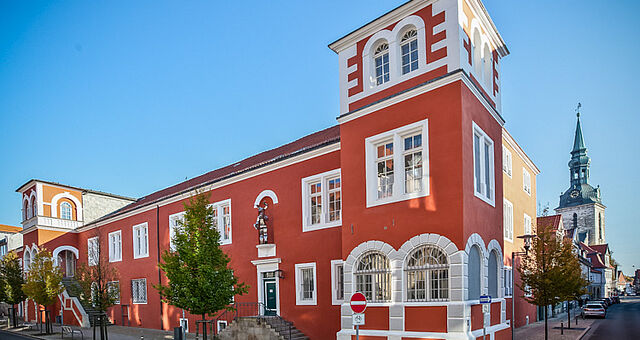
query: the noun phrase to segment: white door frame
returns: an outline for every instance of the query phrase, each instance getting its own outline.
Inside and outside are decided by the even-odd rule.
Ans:
[[[281,258],[274,258],[272,259],[250,261],[256,266],[257,276],[257,291],[258,301],[263,303],[264,299],[264,288],[265,286],[262,273],[267,272],[272,272],[279,269],[279,263],[281,263]],[[280,292],[279,279],[276,274],[275,278],[276,288],[276,313],[280,316]]]

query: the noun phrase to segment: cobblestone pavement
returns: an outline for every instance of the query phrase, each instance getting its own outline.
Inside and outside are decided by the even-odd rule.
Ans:
[[[553,340],[576,340],[581,338],[590,328],[595,319],[584,319],[578,318],[578,323],[576,327],[575,321],[576,319],[572,317],[571,329],[566,328],[567,326],[567,316],[565,312],[556,317],[548,320],[548,339]],[[544,329],[545,325],[544,320],[515,329],[515,340],[544,340]],[[565,328],[561,332],[561,322]],[[574,313],[572,310],[572,316]]]

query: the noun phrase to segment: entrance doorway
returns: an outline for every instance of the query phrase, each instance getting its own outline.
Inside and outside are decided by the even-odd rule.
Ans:
[[[64,277],[69,278],[74,277],[76,269],[76,264],[77,260],[74,253],[68,250],[62,250],[58,256],[58,264],[62,269]]]
[[[276,281],[275,277],[274,272],[263,272],[263,303],[265,307],[264,315],[272,316],[277,314],[277,290]]]

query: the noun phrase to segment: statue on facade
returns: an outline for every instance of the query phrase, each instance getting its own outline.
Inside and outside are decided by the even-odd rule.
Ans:
[[[268,204],[264,201],[264,206],[257,205],[256,207],[258,210],[258,214],[254,228],[259,231],[259,243],[264,244],[268,243],[268,233],[267,226],[268,216],[266,216],[266,209],[268,208]]]

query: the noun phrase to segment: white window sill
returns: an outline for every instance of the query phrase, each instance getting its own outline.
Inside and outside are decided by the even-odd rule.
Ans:
[[[132,258],[137,259],[150,257],[149,256],[148,252],[147,254],[139,255],[138,256],[134,255],[134,257]]]
[[[120,262],[122,261],[122,258],[118,258],[120,259],[109,259],[110,264],[111,263]]]
[[[399,196],[393,196],[377,199],[371,202],[367,202],[367,208],[372,207],[393,203],[429,196],[429,192],[425,190],[425,191],[418,192],[414,193],[398,195]]]
[[[495,207],[495,203],[494,201],[489,199],[483,195],[474,190],[474,195],[480,199],[493,207]]]
[[[296,301],[296,305],[300,305],[304,306],[306,305],[308,306],[312,306],[317,305],[317,302],[313,300],[309,301]]]
[[[504,241],[508,241],[507,242],[513,243],[513,239],[505,238],[504,237]]]
[[[345,303],[345,300],[332,300],[332,305],[341,305]]]
[[[232,244],[232,241],[230,240],[228,241],[222,241],[221,240],[220,245],[227,245]]]
[[[137,305],[145,305],[148,303],[146,302],[132,302],[132,304]]]
[[[341,220],[336,221],[309,225],[304,225],[303,228],[303,232],[306,232],[318,230],[330,228],[341,226]]]

